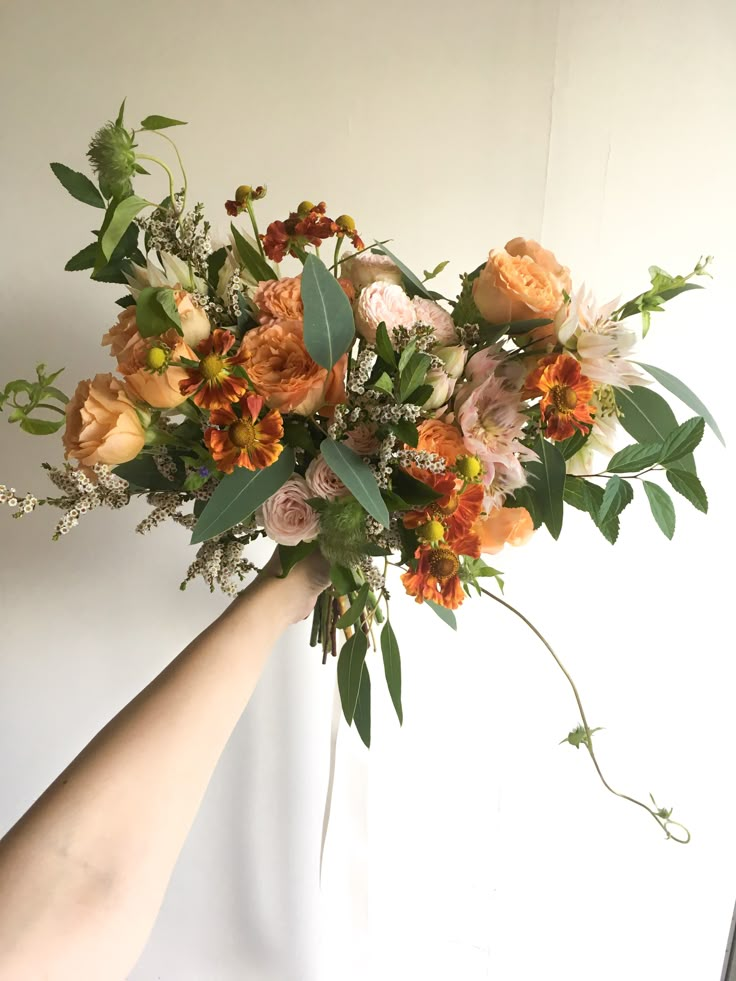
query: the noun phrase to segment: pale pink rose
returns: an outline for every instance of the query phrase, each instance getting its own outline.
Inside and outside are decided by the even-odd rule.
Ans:
[[[347,256],[341,263],[341,271],[352,283],[358,291],[377,282],[384,282],[402,285],[402,274],[396,265],[385,255],[365,252],[358,255]]]
[[[356,330],[371,344],[375,342],[377,329],[381,322],[385,323],[389,336],[393,341],[393,331],[400,326],[410,328],[415,324],[416,316],[413,304],[400,285],[383,282],[375,282],[361,291],[355,309]]]
[[[306,501],[314,496],[304,478],[298,475],[294,475],[258,509],[257,520],[263,527],[268,537],[279,544],[290,546],[296,545],[303,541],[312,541],[318,536],[320,524],[319,515]]]
[[[416,297],[412,300],[414,308],[416,321],[432,326],[436,342],[441,345],[452,345],[458,340],[454,323],[450,314],[434,301],[424,298]]]
[[[450,377],[442,368],[432,368],[427,372],[424,384],[431,385],[433,389],[432,395],[426,400],[422,407],[428,411],[434,411],[447,404],[454,391],[456,383],[455,379]]]
[[[66,407],[66,428],[62,437],[66,457],[75,459],[87,467],[101,462],[113,466],[133,460],[144,447],[145,433],[137,412],[122,383],[109,374],[97,374],[94,379],[81,381]]]
[[[327,500],[331,500],[349,493],[346,487],[328,465],[323,456],[320,455],[310,462],[305,475],[306,481],[313,497],[319,497]]]
[[[366,456],[375,453],[379,447],[379,441],[376,437],[376,426],[372,424],[364,424],[356,425],[353,429],[348,430],[345,442],[348,446],[361,456]]]

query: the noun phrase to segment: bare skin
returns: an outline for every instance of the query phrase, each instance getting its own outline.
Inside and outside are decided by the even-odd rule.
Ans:
[[[0,842],[0,981],[122,981],[136,963],[156,918],[174,866],[218,760],[259,679],[273,644],[288,625],[308,616],[327,581],[327,564],[315,555],[295,567],[286,579],[277,579],[278,565],[273,559],[261,575],[153,681],[118,714],[93,739]]]

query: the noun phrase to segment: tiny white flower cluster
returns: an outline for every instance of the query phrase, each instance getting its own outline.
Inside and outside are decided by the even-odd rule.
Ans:
[[[469,349],[477,345],[480,341],[480,327],[476,324],[465,324],[456,327],[459,343]]]
[[[191,211],[180,215],[183,199],[182,193],[174,194],[175,209],[158,209],[149,216],[138,219],[138,223],[146,232],[148,248],[170,253],[192,264],[197,271],[206,275],[208,258],[212,252],[209,223],[204,220],[204,205],[198,202]]]
[[[181,583],[180,588],[184,591],[190,581],[201,575],[213,593],[217,585],[229,596],[237,596],[239,583],[256,567],[248,560],[242,557],[243,542],[235,539],[221,540],[216,539],[202,543],[194,561],[189,567],[185,580]]]
[[[365,387],[377,359],[377,355],[375,351],[372,347],[366,346],[358,355],[351,371],[350,379],[348,385],[349,390],[356,394],[361,395],[365,394]]]
[[[47,498],[45,503],[54,504],[65,511],[55,530],[52,540],[57,540],[78,524],[81,515],[102,506],[118,509],[129,503],[128,482],[114,473],[107,464],[95,464],[92,468],[96,480],[92,480],[82,468],[76,468],[68,464],[58,468],[43,464],[51,480],[62,492],[65,496],[59,499]]]
[[[168,449],[165,445],[158,445],[153,450],[152,457],[155,467],[162,476],[169,481],[173,481],[176,475],[177,469],[176,463],[171,456]]]
[[[410,342],[414,341],[416,346],[416,350],[423,352],[425,351],[436,343],[434,328],[429,324],[421,322],[417,322],[409,328],[401,325],[393,328],[393,336],[395,345],[399,351],[403,350]]]
[[[378,593],[385,588],[385,579],[383,575],[373,562],[369,556],[363,556],[359,563],[359,568],[366,582],[374,593]]]
[[[396,451],[394,455],[395,463],[400,467],[405,468],[413,465],[436,474],[444,473],[447,468],[444,458],[434,453],[426,451],[421,451],[409,448]]]
[[[171,491],[164,492],[152,492],[146,495],[146,502],[153,507],[151,513],[136,526],[136,533],[145,534],[169,518],[175,519],[185,517],[177,513],[179,506],[183,503],[181,495],[177,492]]]
[[[409,403],[395,403],[391,404],[371,405],[362,406],[367,421],[381,425],[397,423],[403,420],[414,422],[419,418],[422,410],[420,406]]]
[[[237,322],[241,311],[240,306],[239,295],[244,293],[245,286],[238,270],[236,270],[228,281],[225,290],[227,307],[232,318]]]
[[[0,483],[0,504],[6,504],[11,508],[18,507],[19,510],[14,513],[13,517],[17,518],[21,517],[25,514],[30,513],[38,506],[39,502],[37,498],[29,492],[21,499],[17,494],[16,489]]]
[[[190,295],[195,303],[205,312],[212,323],[217,326],[233,326],[233,317],[224,303],[219,298],[214,298],[207,294],[193,290]]]

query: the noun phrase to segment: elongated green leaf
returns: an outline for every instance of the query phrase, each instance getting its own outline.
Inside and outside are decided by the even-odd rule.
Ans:
[[[360,588],[355,598],[346,612],[341,615],[336,622],[337,629],[344,629],[352,626],[356,623],[364,609],[368,598],[370,587],[368,583],[364,583]]]
[[[630,390],[616,389],[615,394],[618,405],[623,412],[620,421],[624,429],[640,443],[654,443],[663,442],[670,432],[678,428],[678,424],[672,409],[662,397],[650,389],[640,386],[634,386]],[[687,456],[682,459],[679,468],[695,473],[695,465],[692,456]]]
[[[662,531],[668,539],[672,539],[675,529],[676,522],[674,505],[668,493],[652,482],[642,481],[648,498],[653,517]]]
[[[692,452],[699,445],[704,433],[705,423],[703,417],[695,417],[682,424],[668,435],[663,444],[663,454],[662,461],[665,466],[676,462]]]
[[[527,468],[532,478],[534,493],[541,510],[543,522],[554,539],[559,539],[563,521],[563,497],[566,473],[565,460],[555,445],[540,436],[533,447],[539,458],[527,464]]]
[[[655,366],[639,362],[639,366],[649,373],[656,381],[682,401],[686,405],[704,419],[720,441],[725,447],[725,440],[713,416],[697,395],[688,388],[681,380],[662,369]]]
[[[416,508],[424,507],[439,499],[441,495],[431,487],[401,469],[396,469],[392,477],[392,490],[409,505]]]
[[[402,683],[400,654],[397,639],[389,621],[387,620],[382,630],[380,640],[384,669],[388,690],[400,724],[403,725],[403,709],[401,697]]]
[[[65,271],[78,271],[90,269],[94,267],[98,246],[96,242],[85,247],[69,259],[64,267]]]
[[[329,370],[351,346],[355,336],[355,325],[350,302],[339,283],[322,262],[315,255],[309,254],[305,262],[301,282],[301,295],[304,307],[304,340],[306,348],[313,360]]]
[[[340,479],[369,514],[385,527],[389,525],[389,514],[372,471],[357,454],[343,443],[339,443],[327,437],[321,444],[320,448],[325,461],[331,469]]]
[[[337,592],[338,596],[344,596],[351,592],[356,591],[359,587],[352,570],[337,564],[332,564],[330,571],[330,576],[332,584]]]
[[[398,371],[400,375],[405,369],[410,360],[416,352],[416,340],[411,340],[403,349],[400,355],[398,363]]]
[[[602,498],[598,515],[598,525],[603,525],[609,517],[618,516],[633,499],[633,491],[630,484],[616,475],[608,480]]]
[[[393,391],[393,381],[387,372],[383,372],[373,383],[373,387],[378,390],[391,394]]]
[[[84,203],[97,208],[104,209],[106,204],[99,190],[87,176],[60,163],[50,163],[53,173],[68,192],[76,199]]]
[[[536,493],[532,485],[529,484],[513,492],[513,495],[507,498],[504,504],[507,507],[524,507],[529,513],[532,519],[533,525],[535,530],[539,528],[543,522],[542,510]]]
[[[457,630],[457,622],[456,617],[453,611],[431,600],[424,600],[424,602],[439,618],[454,630]]]
[[[708,512],[708,501],[706,493],[700,481],[696,475],[682,470],[668,468],[666,472],[667,479],[673,488],[704,514]]]
[[[406,401],[411,394],[417,390],[424,381],[428,370],[431,364],[431,359],[428,355],[416,352],[412,357],[400,377],[399,388],[399,398],[401,402]]]
[[[359,630],[352,635],[344,644],[338,657],[337,674],[338,688],[344,715],[348,724],[352,724],[356,707],[367,649],[367,639],[364,633]]]
[[[151,455],[146,454],[116,467],[114,471],[120,477],[128,481],[133,490],[170,491],[181,486],[184,478],[184,468],[180,461],[176,461],[176,472],[173,480],[169,480],[159,472]]]
[[[181,334],[182,328],[172,289],[167,287],[146,287],[139,292],[136,308],[136,321],[140,335],[145,338],[159,335],[173,327]]]
[[[389,367],[396,367],[396,354],[391,343],[385,323],[381,322],[378,326],[376,333],[375,349],[378,355]]]
[[[358,695],[354,713],[354,723],[361,739],[367,748],[370,748],[371,736],[371,683],[367,664],[364,663],[361,674]]]
[[[304,541],[294,546],[288,546],[279,544],[278,549],[281,568],[281,573],[280,578],[286,578],[291,570],[301,561],[313,552],[318,546],[317,539],[309,542]]]
[[[434,299],[433,294],[427,289],[418,276],[414,273],[383,244],[376,242],[371,250],[380,252],[387,256],[399,269],[403,278],[406,291],[412,296],[418,295],[428,299]]]
[[[278,490],[293,473],[295,461],[293,449],[285,447],[275,462],[265,469],[253,471],[238,467],[232,474],[223,476],[194,528],[190,544],[198,544],[218,535],[250,517],[254,511]]]
[[[611,544],[615,544],[619,534],[620,525],[617,515],[610,513],[606,516],[605,521],[601,522],[599,516],[604,494],[603,488],[581,477],[569,475],[565,479],[564,501],[579,510],[587,512],[603,535]]]
[[[565,460],[569,460],[573,456],[585,445],[590,436],[590,431],[586,435],[577,429],[574,434],[567,439],[556,444],[558,448]]]
[[[48,420],[33,418],[27,416],[19,421],[20,429],[32,435],[49,435],[57,432],[65,423],[64,417],[61,417],[57,420]]]
[[[141,128],[147,130],[159,130],[175,126],[186,125],[186,122],[154,114],[146,117],[140,124]]]
[[[663,455],[663,443],[638,443],[629,446],[614,454],[606,468],[609,473],[632,473],[651,466],[659,462]]]
[[[272,267],[256,248],[252,246],[235,225],[231,223],[231,229],[238,253],[244,266],[257,281],[272,280],[278,279],[278,275]]]
[[[137,214],[150,205],[147,201],[135,195],[131,195],[118,203],[113,213],[110,221],[101,238],[100,245],[103,255],[109,260],[122,237]]]

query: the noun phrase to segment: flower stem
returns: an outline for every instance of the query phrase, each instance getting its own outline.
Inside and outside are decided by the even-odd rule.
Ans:
[[[182,199],[182,211],[185,210],[188,185],[187,175],[185,170],[179,150],[174,140],[164,133],[159,131],[152,131],[157,135],[165,139],[173,148],[177,158],[182,175],[183,182]]]
[[[136,159],[144,159],[157,164],[167,172],[169,184],[169,193],[172,209],[180,220],[180,211],[177,210],[174,194],[174,177],[172,172],[166,163],[159,158],[148,154],[136,154]]]
[[[259,232],[258,226],[250,197],[246,197],[246,208],[250,219],[254,234],[255,239],[262,258],[265,258],[265,254]]]
[[[332,270],[337,278],[339,268],[338,261],[344,238],[343,236],[338,236],[336,242],[333,260]]]
[[[544,645],[549,652],[564,675],[572,689],[585,732],[585,744],[597,773],[605,788],[614,795],[640,807],[649,813],[655,820],[665,833],[667,838],[686,845],[691,839],[690,832],[681,824],[670,819],[669,812],[661,810],[655,811],[643,802],[613,789],[604,777],[592,746],[592,733],[590,729],[578,690],[571,676],[547,640],[535,626],[518,610],[509,603],[480,586],[481,592],[509,610],[522,620]],[[676,828],[684,832],[684,837],[679,837],[669,829]]]

